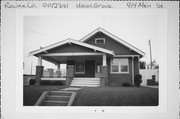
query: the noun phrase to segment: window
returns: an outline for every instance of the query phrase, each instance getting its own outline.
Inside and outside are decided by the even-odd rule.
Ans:
[[[112,60],[111,65],[111,73],[128,73],[129,71],[129,67],[128,58],[116,58]]]
[[[85,62],[83,61],[76,61],[75,68],[75,73],[78,74],[84,74],[85,72]]]
[[[105,44],[105,38],[95,38],[95,44]]]

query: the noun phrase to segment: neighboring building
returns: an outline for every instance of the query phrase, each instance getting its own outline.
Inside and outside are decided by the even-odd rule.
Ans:
[[[119,38],[107,31],[101,28],[98,28],[84,37],[79,41],[71,39],[67,39],[63,41],[56,43],[40,49],[30,52],[30,56],[31,55],[38,57],[38,65],[36,68],[36,81],[39,82],[43,76],[43,72],[42,59],[53,63],[57,65],[57,69],[60,69],[60,64],[67,64],[67,71],[69,67],[74,74],[69,74],[75,78],[80,78],[84,77],[84,81],[88,78],[103,78],[105,81],[105,85],[112,86],[119,86],[125,83],[129,83],[133,84],[134,80],[134,76],[139,73],[139,59],[144,56],[144,52],[143,52],[130,44]],[[69,75],[67,72],[67,78]],[[50,77],[53,77],[52,73]]]

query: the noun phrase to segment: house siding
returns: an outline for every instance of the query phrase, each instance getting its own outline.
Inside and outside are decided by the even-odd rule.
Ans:
[[[120,86],[124,83],[131,83],[132,85],[132,58],[128,58],[129,64],[129,73],[125,74],[127,73],[122,74],[124,73],[120,74],[122,73],[114,74],[116,73],[111,73],[111,68],[110,59],[108,59],[108,67],[109,71],[108,78],[108,82],[109,86]],[[139,73],[139,63],[138,58],[134,58],[134,75]]]
[[[49,50],[48,49],[48,53],[66,53],[71,52],[69,53],[76,52],[94,52],[94,50],[81,46],[77,45],[72,43],[73,44],[66,44],[62,46],[60,46],[56,48]]]
[[[140,65],[139,67],[139,61],[138,57],[135,57],[134,60],[134,67],[135,71],[134,69],[134,75],[139,74],[139,69]]]
[[[89,43],[89,44],[104,48],[110,50],[114,51],[116,55],[140,55],[134,51],[129,49],[129,48],[118,42],[106,35],[100,32],[101,33],[97,33],[93,36],[85,41],[85,43]],[[95,42],[95,38],[105,38],[105,44],[96,44]]]

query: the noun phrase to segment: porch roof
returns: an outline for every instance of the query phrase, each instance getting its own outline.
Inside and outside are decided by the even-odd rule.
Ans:
[[[63,41],[50,45],[34,51],[30,52],[29,55],[30,56],[34,55],[35,56],[41,53],[43,53],[47,54],[48,52],[48,50],[61,46],[65,44],[71,44],[71,43],[81,46],[91,49],[93,49],[95,51],[100,51],[100,52],[112,55],[115,55],[113,51],[109,50],[99,47],[92,45],[79,41],[69,38],[70,39],[67,39]],[[72,57],[73,53],[71,53],[67,55],[71,55]],[[55,55],[54,53],[53,55]]]

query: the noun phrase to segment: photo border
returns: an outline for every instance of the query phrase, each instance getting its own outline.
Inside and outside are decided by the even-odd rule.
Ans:
[[[111,117],[111,116],[116,118],[120,117],[129,118],[141,118],[145,117],[154,119],[157,118],[174,118],[179,114],[175,114],[179,109],[178,101],[177,99],[179,92],[179,80],[175,79],[179,79],[179,65],[176,67],[177,64],[179,64],[179,36],[178,38],[179,30],[177,26],[179,22],[179,14],[175,13],[173,9],[173,5],[177,7],[172,1],[165,2],[161,1],[166,5],[166,9],[161,10],[166,11],[165,15],[162,19],[166,20],[167,26],[165,32],[167,33],[166,38],[166,42],[163,40],[160,42],[162,54],[165,53],[162,55],[163,61],[167,63],[166,65],[162,67],[161,63],[159,64],[162,69],[160,73],[165,73],[165,83],[164,79],[159,79],[163,81],[163,85],[160,81],[159,90],[159,97],[160,97],[159,101],[160,105],[163,100],[162,96],[165,96],[166,98],[164,105],[166,109],[160,110],[157,108],[155,108],[159,111],[155,112],[149,108],[150,111],[144,112],[143,108],[135,107],[129,107],[134,108],[134,112],[130,112],[127,106],[123,110],[127,111],[127,113],[123,112],[119,112],[113,111],[104,107],[91,107],[91,110],[86,110],[86,107],[84,108],[85,112],[76,112],[79,107],[72,107],[75,111],[73,112],[69,111],[57,113],[48,109],[53,107],[41,107],[37,108],[32,106],[27,107],[19,106],[19,104],[22,105],[23,101],[19,101],[24,97],[18,92],[22,92],[23,88],[22,85],[23,84],[21,80],[18,80],[18,78],[22,78],[22,74],[18,74],[23,70],[19,68],[23,65],[21,61],[23,61],[22,57],[20,57],[24,55],[22,53],[21,55],[23,43],[18,41],[22,41],[23,37],[21,33],[23,32],[21,28],[23,27],[22,21],[23,15],[27,15],[27,13],[23,13],[23,11],[32,11],[28,10],[22,9],[24,10],[16,9],[7,10],[2,9],[2,68],[2,109],[3,117],[12,117],[25,119],[27,115],[33,118],[39,118],[37,117],[46,118],[51,115],[53,115],[52,119],[53,118],[58,118],[59,116],[68,117],[67,113],[72,115],[71,117],[73,118],[73,113],[79,113],[75,117],[90,117],[95,118],[102,117],[102,113],[104,117]],[[12,73],[12,75],[15,73],[16,79],[14,82],[15,86],[8,81],[12,76],[8,76],[8,71],[17,71]],[[10,23],[10,19],[3,16],[7,16],[10,14],[13,18],[16,18],[16,24]],[[7,58],[14,58],[15,55],[15,58],[13,62],[6,63],[6,61],[13,61]],[[12,89],[7,89],[11,86],[16,88],[13,92]],[[35,9],[35,13],[39,14],[39,10]],[[15,50],[15,54],[11,53],[12,49]],[[11,44],[11,41],[17,45],[14,48],[14,44]],[[48,113],[43,112],[42,110],[48,110]],[[176,15],[178,21],[174,20]],[[8,32],[13,36],[8,36]],[[17,83],[16,81],[20,81],[21,84]],[[87,115],[89,114],[97,114],[95,115]],[[13,33],[14,29],[17,32]],[[162,39],[166,36],[162,36],[161,39]],[[165,86],[165,89],[160,87]],[[63,109],[68,109],[68,106]],[[41,10],[46,11],[45,8]],[[153,2],[159,2],[158,0]],[[10,25],[7,25],[8,21]],[[16,69],[15,66],[19,66]],[[170,78],[172,80],[166,80]],[[11,100],[15,97],[15,100]],[[10,13],[6,15],[5,13]],[[173,16],[170,18],[171,14]],[[165,43],[167,45],[162,45]],[[3,4],[3,0],[1,4]],[[121,2],[123,1],[118,1]],[[51,10],[54,11],[56,10]],[[9,52],[8,50],[9,47]]]

